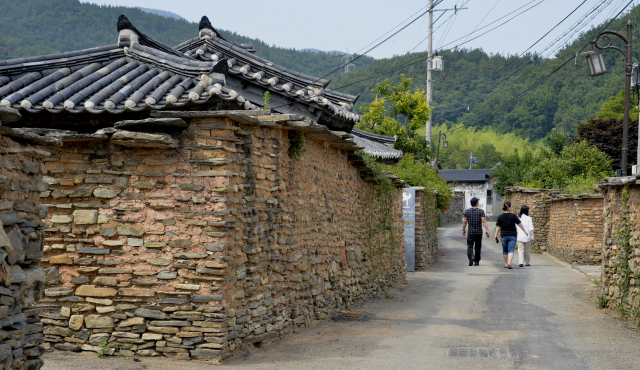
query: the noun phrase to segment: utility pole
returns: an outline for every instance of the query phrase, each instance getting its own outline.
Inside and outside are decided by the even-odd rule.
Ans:
[[[469,169],[471,170],[473,165],[473,156],[471,151],[470,156],[470,165]]]
[[[452,10],[456,13],[460,10],[469,9],[467,8],[459,8],[458,9],[456,5],[453,9],[444,9],[434,10],[434,0],[429,0],[429,7],[428,48],[427,71],[426,91],[427,95],[427,103],[429,108],[431,108],[433,99],[432,94],[432,78],[433,62],[432,58],[433,54],[433,15],[434,11],[445,11]],[[426,124],[426,139],[431,147],[432,142],[431,133],[432,124],[431,114],[428,121]]]
[[[426,83],[427,87],[427,104],[429,108],[431,108],[432,96],[432,47],[433,25],[433,0],[430,0],[429,9],[428,48],[427,71],[427,79]],[[432,142],[431,133],[431,114],[427,123],[426,124],[426,139],[431,147],[431,140]]]

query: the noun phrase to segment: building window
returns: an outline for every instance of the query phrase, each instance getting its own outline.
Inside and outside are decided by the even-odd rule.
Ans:
[[[464,197],[465,194],[464,191],[454,191],[454,197]]]

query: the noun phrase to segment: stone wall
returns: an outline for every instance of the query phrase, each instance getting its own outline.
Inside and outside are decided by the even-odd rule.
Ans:
[[[76,351],[98,351],[108,343],[106,354],[113,354],[118,342],[119,355],[131,355],[131,345],[138,355],[220,360],[249,345],[256,345],[315,324],[349,306],[380,293],[382,280],[387,286],[405,278],[404,248],[381,256],[383,269],[375,271],[366,249],[367,225],[366,195],[373,187],[351,163],[349,152],[305,135],[306,152],[298,159],[288,155],[290,132],[270,122],[260,126],[219,118],[193,118],[187,130],[174,136],[180,142],[176,149],[155,149],[120,146],[116,141],[67,142],[47,160],[49,189],[42,193],[43,201],[49,204],[48,232],[42,265],[47,268],[47,286],[42,304],[60,304],[60,311],[41,315],[46,318],[45,341],[55,348]],[[396,204],[400,215],[401,190],[396,190]],[[402,227],[399,219],[397,237],[402,240]]]
[[[547,241],[547,250],[555,256],[571,264],[600,264],[602,260],[602,237],[604,224],[603,213],[603,195],[579,196],[562,195],[549,200],[549,225]],[[534,234],[537,236],[537,229]]]
[[[416,191],[415,208],[416,206],[415,217],[415,243],[416,247],[415,256],[415,266],[416,270],[423,270],[428,266],[435,264],[438,260],[438,246],[437,231],[438,217],[436,205],[437,198],[436,194],[433,190],[422,187],[415,187]]]
[[[544,189],[532,189],[517,187],[511,187],[506,189],[505,195],[502,200],[502,204],[495,204],[496,211],[495,214],[499,215],[502,211],[502,205],[507,201],[512,202],[512,212],[519,213],[521,206],[526,205],[530,207],[529,215],[533,218],[535,240],[532,244],[532,249],[544,251],[548,249],[549,219],[549,197],[560,192]],[[500,213],[496,212],[500,209]]]
[[[464,215],[464,196],[452,196],[450,200],[450,205],[446,211],[439,211],[439,218],[441,224],[454,223],[458,223],[462,224]]]
[[[42,176],[48,172],[41,159],[50,154],[27,145],[21,145],[0,134],[0,327],[0,369],[28,370],[38,370],[44,365],[40,357],[44,352],[43,341],[43,326],[37,314],[44,309],[31,307],[41,297],[45,281],[45,272],[37,266],[43,250],[45,223],[41,220],[47,216],[47,208],[39,206],[39,193],[47,189],[47,184],[41,181]]]
[[[625,317],[631,320],[634,325],[638,326],[637,316],[640,311],[640,280],[636,277],[640,276],[640,188],[635,177],[624,177],[620,178],[606,178],[599,186],[604,197],[604,231],[602,237],[603,249],[602,254],[601,299],[600,304],[615,308],[622,312],[626,312]],[[629,238],[629,245],[625,247],[625,238]]]

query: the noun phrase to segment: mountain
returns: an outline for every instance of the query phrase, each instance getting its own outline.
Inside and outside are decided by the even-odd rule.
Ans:
[[[186,20],[186,19],[175,13],[167,11],[156,9],[140,7],[137,7],[140,9],[148,13],[154,14],[162,16],[169,18],[172,18],[180,20]]]
[[[612,50],[603,51],[608,71],[606,75],[591,78],[584,55],[575,56],[604,25],[599,25],[580,34],[570,44],[562,45],[556,53],[546,58],[536,54],[528,54],[521,56],[508,56],[487,54],[480,49],[457,49],[441,52],[445,65],[444,72],[434,72],[434,108],[433,119],[434,125],[457,123],[479,128],[488,126],[501,133],[513,132],[522,137],[534,140],[542,138],[554,128],[560,128],[574,135],[578,124],[596,116],[599,107],[624,88],[625,65],[619,52]],[[328,87],[354,95],[362,93],[355,110],[372,101],[376,97],[369,91],[375,86],[375,82],[389,78],[393,84],[400,83],[400,73],[413,78],[414,86],[425,89],[427,56],[425,52],[385,59],[378,59],[366,67],[335,78]],[[626,15],[612,23],[608,28],[626,33],[626,23],[629,19],[635,22],[635,14],[638,8],[634,8]],[[508,105],[504,105],[566,62],[567,63],[537,87]],[[635,45],[634,60],[640,55],[640,49]],[[615,45],[624,48],[617,38],[611,37]],[[635,28],[634,39],[639,40],[640,29]],[[535,33],[544,34],[547,30],[539,29]],[[592,46],[587,46],[583,51],[590,51]],[[384,75],[376,79],[369,79],[380,74]],[[551,42],[545,38],[541,45]],[[408,67],[395,71],[404,64]],[[493,36],[500,32],[495,30]]]
[[[318,49],[310,48],[303,48],[305,49],[300,49],[300,51],[316,53],[314,54],[323,53],[324,53],[336,55],[343,55],[346,53],[339,51],[335,50],[331,51],[323,51]]]
[[[150,13],[139,8],[104,6],[87,3],[81,3],[77,0],[0,0],[0,60],[30,56],[57,53],[113,44],[117,42],[116,22],[120,14],[126,14],[136,27],[148,35],[168,45],[176,45],[194,37],[198,34],[198,23],[188,21]],[[239,43],[253,42],[257,50],[256,54],[273,62],[303,73],[322,78],[327,72],[342,64],[341,56],[332,53],[303,51],[271,45],[261,40],[247,37],[235,32],[220,29],[221,34],[232,42]],[[374,58],[364,57],[355,63],[359,69],[373,62]],[[214,19],[215,7],[208,16]]]
[[[490,127],[500,133],[514,133],[522,137],[538,141],[554,128],[561,128],[574,134],[578,124],[595,116],[599,107],[624,88],[624,64],[617,51],[604,51],[608,71],[606,75],[590,78],[584,55],[575,56],[578,51],[591,50],[587,43],[601,25],[581,33],[571,42],[563,45],[549,56],[534,54],[511,56],[488,54],[480,49],[456,49],[439,52],[444,59],[445,68],[443,72],[434,72],[434,125],[460,123],[472,127]],[[117,42],[116,20],[123,12],[141,30],[165,44],[176,45],[198,34],[197,23],[150,13],[138,8],[103,6],[71,0],[0,0],[0,59],[5,59],[62,52],[111,44]],[[414,86],[424,88],[426,77],[426,52],[375,60],[366,56],[355,60],[356,69],[345,75],[340,69],[325,78],[333,78],[329,88],[355,95],[362,94],[354,110],[361,113],[360,107],[372,101],[376,97],[370,92],[376,82],[389,78],[394,85],[399,82],[401,73],[414,79]],[[237,43],[253,42],[259,56],[297,71],[321,78],[342,64],[343,53],[335,51],[325,52],[315,49],[298,50],[278,47],[261,40],[240,35],[242,29],[231,31],[219,30],[228,39]],[[610,25],[610,29],[625,31],[627,20],[634,20],[637,7]],[[518,97],[521,93],[556,69],[560,69],[525,95]],[[634,39],[639,40],[640,29],[635,29]],[[548,30],[529,30],[543,35]],[[484,37],[495,37],[499,30]],[[615,38],[614,45],[622,46]],[[635,51],[635,61],[640,54]],[[544,39],[541,45],[549,41]]]

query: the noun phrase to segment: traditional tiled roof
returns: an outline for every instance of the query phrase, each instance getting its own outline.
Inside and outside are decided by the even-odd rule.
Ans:
[[[262,109],[265,91],[273,92],[270,104],[274,112],[303,115],[334,130],[350,131],[360,117],[350,111],[356,97],[324,89],[328,81],[295,72],[253,55],[253,45],[236,45],[222,38],[204,16],[200,26],[200,36],[172,48],[154,40],[136,29],[123,15],[118,21],[118,44],[66,53],[0,61],[0,105],[30,112],[116,114],[128,111],[157,110],[204,103],[227,103],[233,109]]]
[[[396,138],[382,135],[379,135],[355,129],[354,128],[351,132],[354,141],[360,146],[364,147],[363,151],[374,158],[387,161],[396,162],[402,158],[403,154],[401,150],[394,149],[394,145],[396,141]]]
[[[176,46],[177,50],[188,56],[205,61],[216,61],[226,58],[230,74],[235,75],[246,81],[256,83],[271,91],[299,101],[318,104],[326,113],[348,121],[360,121],[360,117],[351,110],[358,97],[325,89],[330,81],[307,75],[294,71],[259,57],[252,53],[251,46],[233,44],[222,37],[219,33],[208,26],[208,18],[202,17],[199,36]]]
[[[462,169],[446,170],[442,169],[437,173],[448,182],[488,182],[494,177],[491,173],[492,169]]]

